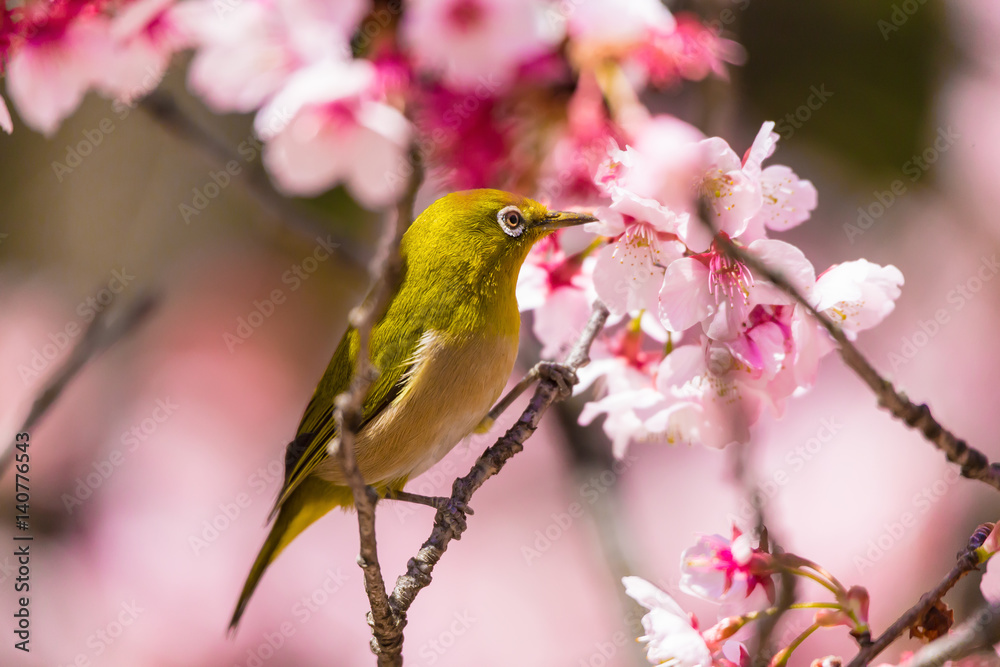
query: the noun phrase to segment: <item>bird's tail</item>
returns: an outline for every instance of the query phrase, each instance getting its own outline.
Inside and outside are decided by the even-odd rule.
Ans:
[[[229,627],[229,634],[234,633],[250,599],[266,569],[289,543],[311,524],[337,506],[353,506],[353,497],[348,487],[336,485],[316,477],[309,477],[303,481],[282,504],[271,530],[253,564],[240,596]]]

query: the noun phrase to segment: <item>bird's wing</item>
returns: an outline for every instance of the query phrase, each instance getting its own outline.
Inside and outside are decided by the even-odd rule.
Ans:
[[[285,479],[271,516],[275,514],[282,504],[310,473],[328,456],[327,446],[336,433],[333,404],[336,396],[348,389],[354,374],[359,346],[358,332],[351,326],[345,333],[303,416],[296,437],[287,447],[285,461]],[[370,346],[379,375],[367,393],[363,404],[360,430],[395,400],[405,386],[424,332],[420,325],[413,318],[393,318],[394,322],[402,321],[402,326],[394,326],[391,335],[382,321],[373,329]]]

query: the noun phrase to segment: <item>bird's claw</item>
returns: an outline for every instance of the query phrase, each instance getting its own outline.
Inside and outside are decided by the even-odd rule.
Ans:
[[[454,539],[460,539],[461,535],[467,528],[467,515],[472,515],[474,512],[465,501],[456,501],[451,498],[440,497],[435,499],[442,502],[437,509],[437,513],[436,520],[440,519],[452,532]]]
[[[573,386],[580,382],[574,369],[567,365],[556,362],[546,361],[542,361],[535,365],[535,371],[540,378],[546,379],[555,383],[560,394],[563,398],[567,398],[573,394]]]

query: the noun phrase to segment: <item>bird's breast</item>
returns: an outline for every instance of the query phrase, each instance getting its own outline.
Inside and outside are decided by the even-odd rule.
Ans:
[[[457,336],[431,330],[424,334],[414,356],[414,363],[406,378],[405,387],[395,400],[358,434],[357,445],[358,462],[367,483],[376,485],[419,475],[440,460],[463,438],[473,431],[500,396],[510,376],[517,355],[518,339],[516,335],[496,334],[464,334]],[[323,477],[339,483],[339,470],[328,468],[319,472]]]

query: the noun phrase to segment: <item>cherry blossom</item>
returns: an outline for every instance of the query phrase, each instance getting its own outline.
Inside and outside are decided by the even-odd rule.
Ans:
[[[540,355],[545,358],[557,358],[576,340],[588,321],[595,298],[592,275],[595,259],[586,251],[568,256],[559,243],[558,236],[551,236],[535,245],[522,267],[517,284],[517,298],[521,312],[534,310],[533,333],[544,344]]]
[[[668,30],[662,25],[651,25],[644,41],[637,48],[631,58],[643,73],[645,78],[650,84],[661,87],[675,84],[679,79],[700,80],[711,74],[723,79],[727,78],[726,64],[743,64],[746,59],[745,50],[737,43],[722,37],[689,14],[681,14],[676,17],[676,24]]]
[[[645,580],[633,575],[622,579],[627,594],[649,611],[641,620],[645,633],[639,640],[647,643],[647,657],[650,663],[672,667],[710,667],[712,663],[712,650],[697,628],[696,620],[685,612],[671,596]]]
[[[659,311],[661,320],[668,330],[680,332],[701,322],[706,335],[715,340],[732,340],[742,333],[749,314],[757,304],[781,304],[790,302],[790,298],[760,277],[755,277],[747,266],[729,257],[714,245],[708,252],[679,259],[668,266],[659,294]],[[780,266],[783,274],[800,290],[807,293],[811,292],[815,279],[814,268],[799,249],[782,241],[763,239],[750,244],[745,250],[770,266]]]
[[[600,222],[588,224],[587,230],[616,240],[599,252],[594,272],[595,286],[598,294],[612,313],[618,314],[650,308],[655,304],[666,267],[683,254],[683,247],[677,239],[676,231],[688,219],[686,214],[678,215],[655,200],[643,197],[619,184],[623,177],[634,166],[635,152],[613,149],[610,160],[598,170],[597,179],[611,200],[611,204],[597,211]]]
[[[264,163],[280,188],[289,194],[316,195],[340,182],[365,206],[378,207],[392,203],[402,190],[410,167],[406,160],[406,152],[411,131],[409,123],[398,110],[379,99],[375,66],[368,60],[325,61],[299,71],[288,82],[258,114],[255,120],[255,127],[259,135],[266,140]]]
[[[188,45],[188,38],[184,29],[177,21],[172,11],[174,0],[139,0],[133,3],[125,5],[112,21],[110,32],[117,49],[116,59],[117,71],[112,87],[118,97],[128,103],[154,89],[160,82],[173,54]]]
[[[656,351],[642,344],[650,336],[644,336],[643,318],[636,318],[625,327],[613,334],[603,336],[596,340],[591,351],[591,363],[577,371],[580,382],[575,391],[579,394],[599,380],[601,397],[586,404],[580,414],[579,423],[587,425],[600,415],[606,415],[602,428],[611,440],[614,455],[619,458],[623,457],[630,441],[659,438],[660,434],[650,432],[644,424],[645,415],[663,404],[665,398],[655,387],[654,376],[663,352]]]
[[[601,1],[582,2],[574,6],[569,14],[567,27],[569,35],[576,41],[596,42],[611,45],[634,44],[645,38],[649,30],[653,28],[668,33],[676,28],[676,20],[660,0],[629,0],[618,2],[604,0]]]
[[[728,539],[718,535],[702,536],[695,545],[685,550],[681,557],[681,580],[679,585],[684,592],[712,601],[720,601],[732,593],[748,596],[760,585],[773,604],[775,592],[773,577],[776,571],[770,554],[753,547],[749,536],[734,525],[732,529],[732,538]],[[738,587],[734,589],[734,583],[739,583]]]
[[[817,280],[814,293],[814,307],[839,325],[849,339],[854,340],[859,332],[875,326],[891,313],[900,294],[904,279],[901,272],[894,265],[882,266],[862,259],[836,265],[825,272]]]
[[[36,0],[23,7],[20,20],[16,25],[18,32],[9,37],[12,49],[7,66],[7,91],[21,118],[29,127],[46,135],[52,135],[63,120],[79,106],[85,93],[92,87],[108,89],[114,84],[116,70],[114,44],[110,36],[110,20],[98,12],[96,6],[82,0],[63,0],[52,4]]]
[[[350,55],[349,38],[367,10],[367,3],[362,0],[348,0],[332,3],[313,0],[248,0],[229,3],[212,0],[196,0],[179,5],[176,12],[177,20],[198,46],[188,74],[189,87],[217,112],[247,112],[255,110],[281,89],[295,71],[323,61],[342,59]]]
[[[519,66],[543,54],[553,48],[563,36],[560,27],[543,19],[544,6],[534,0],[413,0],[407,4],[403,28],[404,42],[409,48],[417,67],[422,71],[440,75],[446,85],[458,90],[468,90],[480,85],[504,86],[512,80]]]
[[[628,575],[622,579],[626,593],[649,611],[641,618],[645,635],[638,639],[647,643],[647,659],[653,664],[674,667],[732,667],[749,665],[749,654],[741,643],[727,640],[745,623],[740,619],[724,619],[704,632],[699,631],[697,618],[683,610],[673,597],[642,578]]]

